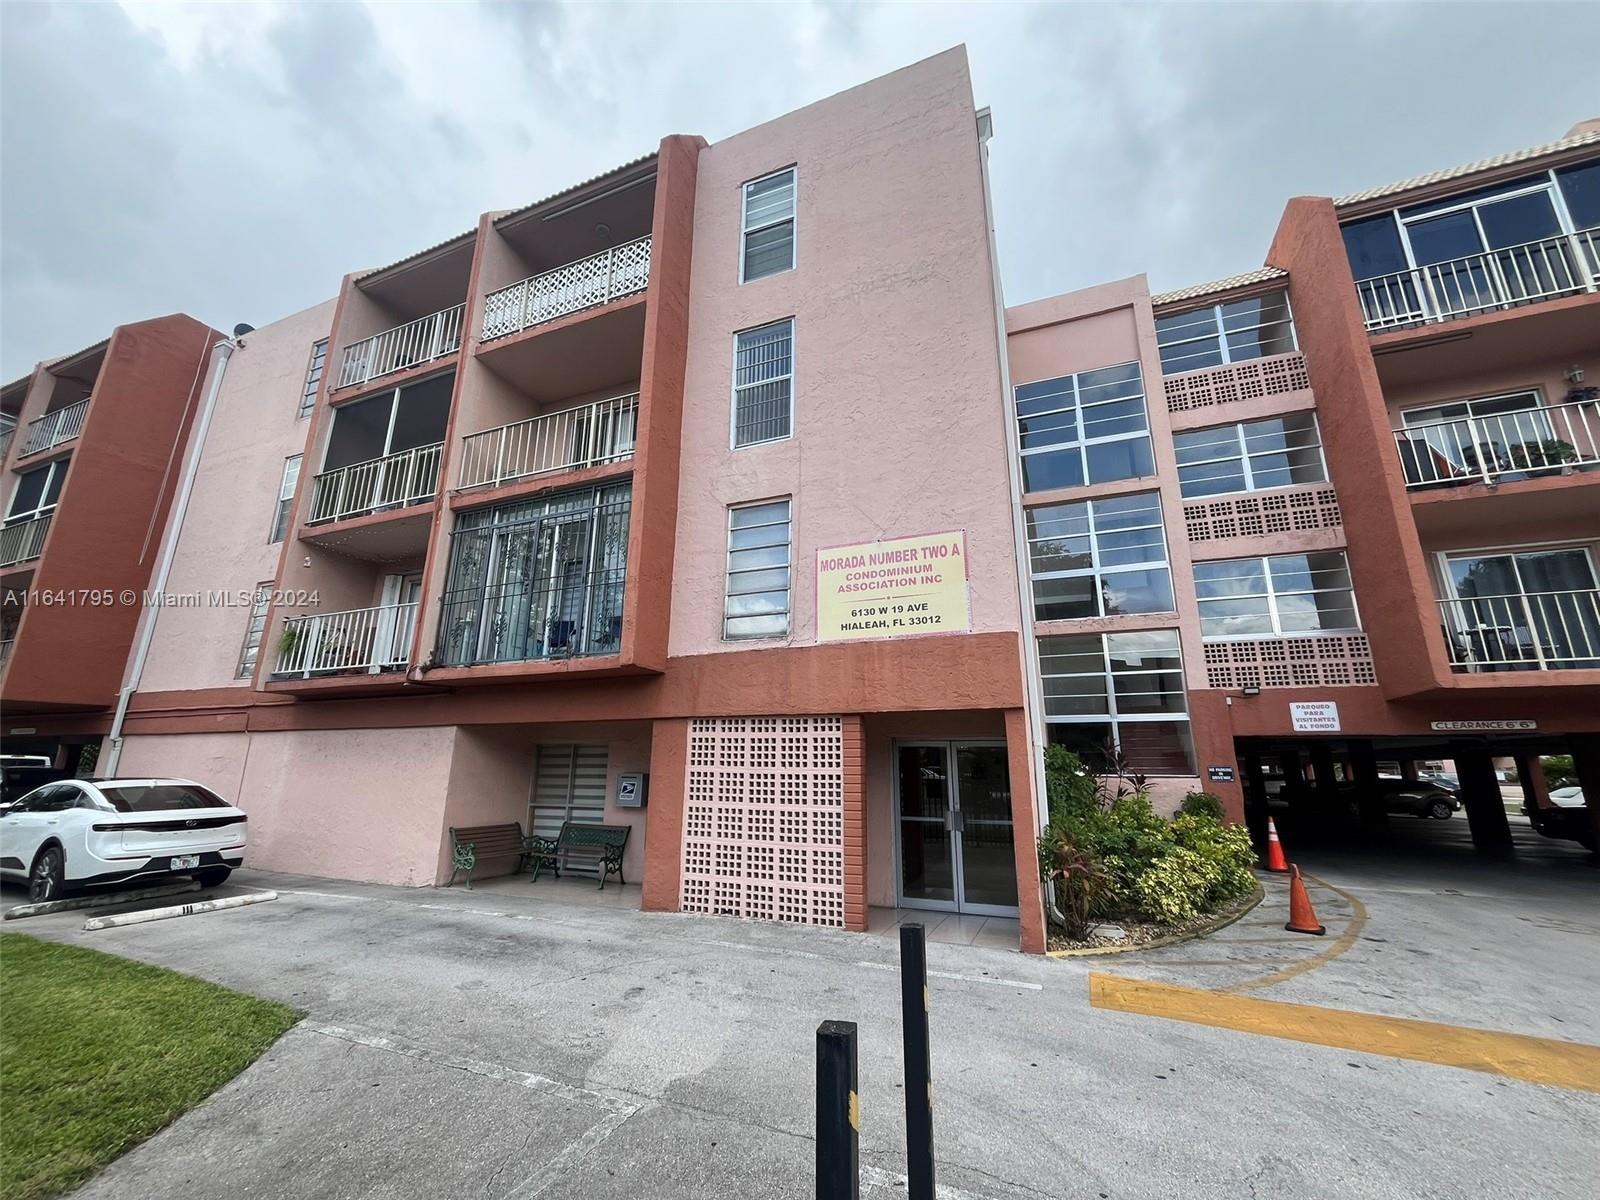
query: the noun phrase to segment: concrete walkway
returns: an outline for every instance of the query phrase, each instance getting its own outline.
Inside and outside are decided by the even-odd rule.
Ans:
[[[86,1198],[484,1197],[749,1198],[809,1196],[812,1176],[814,1028],[824,1017],[859,1021],[864,1196],[904,1195],[897,947],[893,938],[640,912],[517,880],[469,891],[414,891],[241,872],[225,891],[271,885],[283,898],[250,908],[96,933],[81,933],[82,918],[59,913],[6,927],[147,960],[296,1005],[309,1015],[244,1075],[79,1191]],[[1285,942],[1250,943],[1243,922],[1212,942],[1129,958],[1051,961],[978,946],[930,945],[936,1136],[945,1197],[1589,1197],[1599,1184],[1600,1096],[1473,1071],[1089,1006],[1091,970],[1213,988],[1269,969],[1260,963],[1202,966],[1210,959],[1309,953]],[[1336,881],[1367,910],[1362,933],[1342,955],[1251,994],[1600,1044],[1597,873],[1564,877],[1531,912],[1492,893],[1421,897],[1350,867]],[[1260,909],[1264,938],[1283,917]]]

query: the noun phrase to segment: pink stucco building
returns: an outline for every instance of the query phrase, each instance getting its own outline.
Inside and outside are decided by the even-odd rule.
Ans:
[[[459,236],[381,268],[346,274],[331,300],[207,350],[222,337],[195,324],[187,351],[145,372],[169,426],[143,436],[199,455],[146,656],[130,655],[136,613],[102,621],[117,678],[69,695],[47,669],[60,617],[26,611],[3,687],[7,735],[57,748],[106,738],[118,771],[194,777],[250,812],[252,866],[423,887],[452,877],[452,830],[509,823],[552,837],[566,824],[627,829],[621,869],[643,907],[867,928],[870,908],[919,907],[961,914],[989,940],[1040,951],[1046,927],[1036,859],[1042,747],[1059,743],[1143,775],[1163,808],[1204,786],[1240,817],[1262,814],[1271,788],[1299,799],[1442,756],[1459,764],[1476,835],[1497,838],[1490,754],[1515,758],[1536,794],[1539,753],[1574,752],[1587,779],[1600,769],[1600,592],[1594,572],[1600,420],[1582,371],[1600,372],[1600,132],[1340,200],[1293,200],[1261,269],[1157,296],[1139,276],[1007,309],[999,290],[987,196],[988,128],[958,48],[719,142],[670,134],[651,155],[511,211],[485,213]],[[88,568],[91,517],[119,507],[74,471],[46,546],[5,570],[68,579]],[[26,417],[73,404],[55,363],[3,393]],[[164,528],[177,476],[168,469],[120,506],[124,524]],[[76,460],[99,444],[97,418],[59,443]],[[119,330],[103,371],[144,343]],[[132,690],[124,725],[112,730],[117,686]],[[188,433],[214,386],[203,445]],[[1516,212],[1479,213],[1503,192]]]

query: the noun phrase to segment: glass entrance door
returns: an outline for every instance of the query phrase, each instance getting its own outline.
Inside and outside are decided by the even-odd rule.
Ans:
[[[1007,749],[1003,742],[961,742],[896,743],[895,750],[895,794],[898,853],[898,901],[902,906],[1012,917],[1018,913],[1016,869]]]

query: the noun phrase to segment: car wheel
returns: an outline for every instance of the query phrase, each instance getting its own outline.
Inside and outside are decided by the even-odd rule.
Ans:
[[[51,846],[42,851],[35,860],[29,875],[29,897],[31,902],[39,903],[61,899],[64,889],[64,857],[59,847]]]
[[[1451,803],[1441,800],[1432,802],[1429,808],[1429,815],[1436,819],[1448,819],[1452,814],[1453,809]]]
[[[231,868],[224,867],[220,868],[212,868],[198,872],[195,876],[201,887],[207,889],[219,886],[227,880],[231,873]]]

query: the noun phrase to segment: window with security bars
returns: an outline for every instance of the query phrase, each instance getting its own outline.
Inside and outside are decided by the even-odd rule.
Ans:
[[[1094,769],[1103,769],[1119,753],[1130,770],[1150,775],[1180,776],[1194,774],[1192,743],[1178,633],[1174,629],[1124,633],[1044,636],[1038,639],[1038,658],[1049,743],[1070,749]]]
[[[1196,563],[1193,569],[1203,638],[1209,639],[1314,632],[1359,630],[1360,626],[1346,557],[1342,550]]]
[[[1175,434],[1173,440],[1178,465],[1181,496],[1188,498],[1243,492],[1254,492],[1297,484],[1323,482],[1327,478],[1316,417],[1312,412],[1296,412],[1266,419]]]
[[[599,825],[603,823],[609,761],[607,744],[540,744],[536,749],[527,831],[529,836],[557,838],[564,822]],[[599,849],[577,848],[564,851],[559,866],[562,871],[570,870],[577,874],[598,874]]]
[[[1057,378],[1037,381],[1015,387],[1015,396],[1024,491],[1038,491],[1150,476],[1155,473],[1142,375],[1138,361]]]
[[[1287,294],[1280,292],[1157,318],[1155,324],[1164,375],[1171,375],[1295,351],[1297,343]]]
[[[743,184],[742,256],[741,281],[748,282],[792,269],[795,264],[795,232],[796,188],[795,171],[792,167]]]
[[[790,631],[791,599],[791,501],[783,500],[729,508],[728,561],[723,629],[724,639],[783,637]]]
[[[794,320],[788,319],[737,334],[735,338],[733,389],[733,444],[735,448],[789,437],[792,431]]]
[[[258,582],[254,595],[250,618],[235,678],[251,678],[255,671],[267,616],[273,581]]]
[[[1062,620],[1134,613],[1175,611],[1159,494],[1150,492],[1027,509],[1027,529],[1036,620]]]
[[[268,542],[273,543],[281,542],[286,535],[303,456],[295,455],[285,459],[271,536]]]
[[[324,370],[328,347],[328,339],[323,339],[316,342],[313,348],[298,412],[297,419],[307,416],[314,407],[317,393]]]

